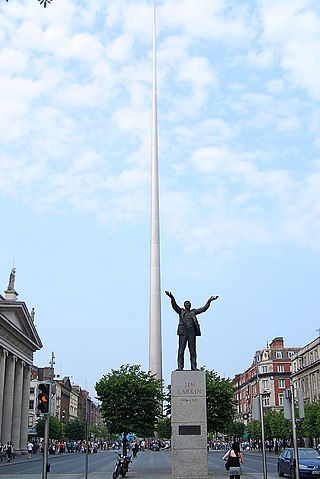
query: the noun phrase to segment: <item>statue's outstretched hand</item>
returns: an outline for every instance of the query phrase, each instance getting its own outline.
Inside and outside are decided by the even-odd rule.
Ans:
[[[165,294],[171,298],[172,300],[174,298],[171,292],[167,291],[165,291]]]
[[[211,302],[218,299],[219,296],[215,295],[217,296],[211,296],[209,299],[210,303]]]

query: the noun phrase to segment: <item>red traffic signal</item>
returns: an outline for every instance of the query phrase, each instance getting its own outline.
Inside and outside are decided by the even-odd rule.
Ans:
[[[42,414],[48,414],[50,411],[50,392],[51,394],[50,388],[51,384],[49,383],[39,383],[38,387],[37,402],[37,408],[39,413]]]

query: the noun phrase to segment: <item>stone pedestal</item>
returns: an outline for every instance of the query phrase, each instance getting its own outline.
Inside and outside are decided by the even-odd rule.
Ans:
[[[205,371],[173,371],[171,377],[171,414],[172,436],[172,479],[208,479],[207,434],[206,391],[206,380]]]

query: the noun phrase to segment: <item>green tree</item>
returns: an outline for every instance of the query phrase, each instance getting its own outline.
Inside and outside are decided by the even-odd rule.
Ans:
[[[65,425],[64,434],[69,440],[73,440],[76,441],[85,439],[86,435],[86,423],[78,419],[74,419],[76,420],[68,421]]]
[[[89,426],[89,430],[90,434],[99,439],[107,439],[110,435],[108,428],[104,424],[100,424],[96,425],[97,424],[93,424]]]
[[[230,425],[229,427],[228,434],[231,437],[238,440],[242,439],[245,433],[245,427],[244,423],[237,421],[233,421]]]
[[[250,438],[256,441],[261,439],[261,426],[260,421],[254,420],[247,424],[247,430]]]
[[[235,412],[234,393],[234,387],[232,381],[229,379],[222,378],[214,371],[206,370],[207,418],[207,425],[208,433],[212,434],[220,432],[221,433],[227,433],[233,421]]]
[[[309,441],[312,445],[312,440],[315,439],[316,443],[319,444],[320,432],[320,402],[305,404],[305,417],[301,425],[301,433],[305,438],[309,438]]]
[[[124,433],[123,449],[123,453],[126,454],[126,437],[127,433],[132,432],[144,436],[148,436],[153,434],[158,419],[161,415],[163,397],[162,390],[162,381],[157,378],[149,372],[142,371],[140,365],[131,365],[127,364],[121,366],[119,370],[113,370],[108,374],[103,376],[96,384],[97,397],[102,403],[101,408],[103,417],[108,428],[111,433]]]
[[[63,426],[59,419],[53,416],[49,416],[49,439],[52,439],[59,440],[62,438],[63,434]],[[44,434],[45,420],[41,418],[37,421],[36,426],[37,436],[43,438]]]
[[[159,419],[156,425],[156,430],[158,433],[160,439],[170,439],[171,437],[171,418],[167,416]]]
[[[264,417],[266,428],[267,426],[268,434],[267,432],[268,437],[272,437],[278,439],[284,437],[284,417],[282,413],[282,416],[279,412],[275,411],[269,411],[265,413]]]

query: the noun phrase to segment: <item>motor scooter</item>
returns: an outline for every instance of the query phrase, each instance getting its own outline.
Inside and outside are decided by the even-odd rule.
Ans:
[[[113,479],[116,479],[120,474],[122,477],[126,477],[125,476],[128,471],[130,462],[131,462],[131,456],[125,456],[121,453],[117,453],[118,457],[116,462],[115,467],[113,474]]]

